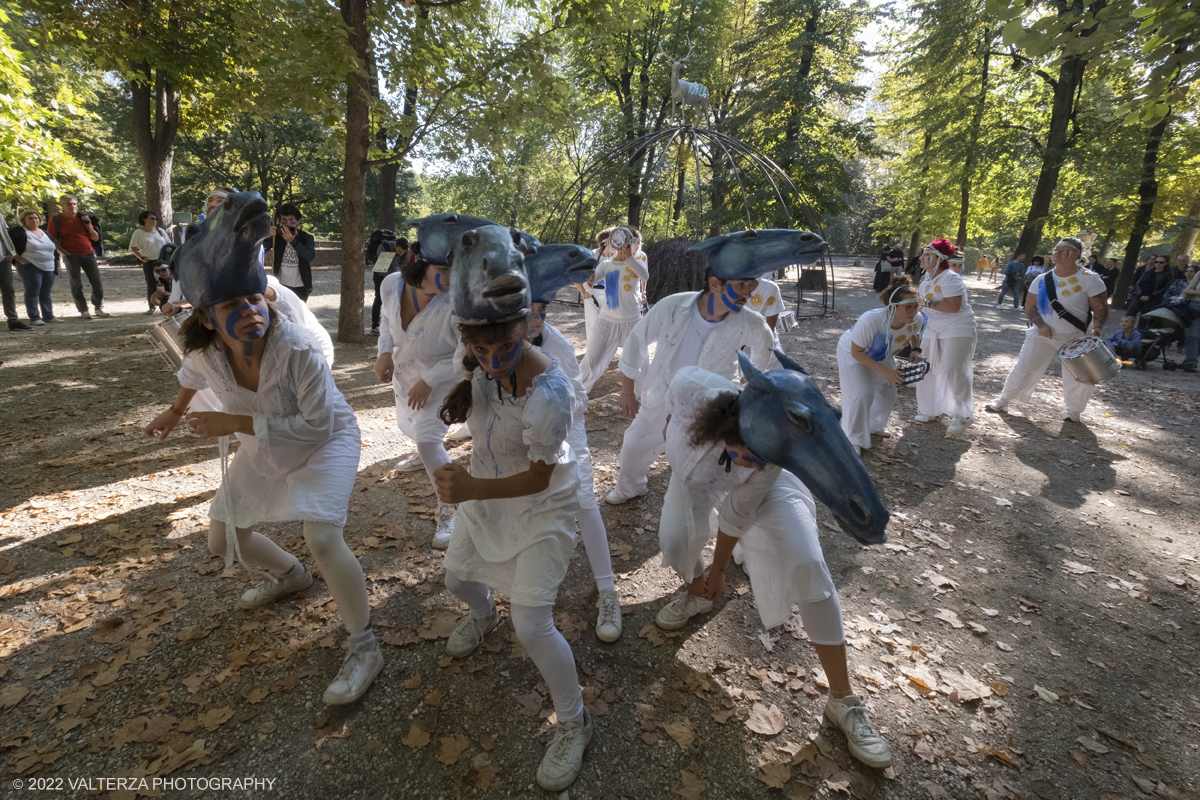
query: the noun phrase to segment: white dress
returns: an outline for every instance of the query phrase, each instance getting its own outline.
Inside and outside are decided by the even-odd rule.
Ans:
[[[472,408],[467,422],[473,437],[471,475],[492,480],[526,472],[533,461],[556,464],[548,488],[536,494],[512,498],[461,501],[454,516],[454,529],[444,561],[445,570],[462,580],[483,583],[508,596],[513,604],[534,607],[554,604],[574,547],[575,518],[579,509],[579,479],[575,457],[566,441],[572,422],[575,390],[555,358],[552,365],[535,378],[523,398],[497,392],[498,387],[483,370],[475,369],[472,384]]]
[[[348,502],[357,472],[361,448],[360,434],[355,415],[336,386],[326,360],[309,335],[283,317],[278,319],[267,341],[261,366],[259,386],[257,393],[238,386],[223,352],[215,348],[186,355],[178,376],[183,387],[198,390],[211,388],[226,413],[252,416],[255,435],[235,434],[241,444],[228,469],[227,478],[211,502],[209,517],[227,523],[226,504],[232,496],[235,525],[245,528],[261,522],[310,521],[345,526]]]
[[[852,444],[864,449],[870,448],[870,434],[883,432],[896,401],[897,389],[887,384],[884,378],[853,358],[851,344],[859,344],[870,358],[890,368],[896,368],[894,353],[906,346],[919,344],[924,320],[921,314],[901,330],[892,330],[887,322],[887,308],[879,308],[865,312],[850,330],[846,331],[839,340],[837,354],[842,402],[841,426]]]
[[[417,443],[441,442],[449,429],[438,416],[439,409],[446,396],[462,379],[461,361],[455,359],[459,338],[452,302],[448,295],[437,295],[411,319],[407,331],[401,325],[401,297],[406,287],[401,274],[397,272],[387,276],[380,284],[380,295],[382,302],[377,354],[391,353],[393,358],[393,381],[397,425],[405,436]],[[425,407],[419,409],[409,408],[408,393],[420,379],[433,388]]]
[[[687,582],[691,580],[705,544],[718,530],[739,540],[762,624],[769,630],[790,618],[792,604],[821,601],[836,592],[822,553],[815,518],[815,504],[809,491],[794,475],[770,464],[763,471],[731,464],[729,471],[719,461],[725,448],[722,442],[693,447],[688,431],[698,405],[721,392],[738,392],[737,384],[698,367],[685,367],[674,377],[670,392],[671,421],[668,427],[666,455],[672,471],[659,526],[659,539],[664,565],[677,571]]]
[[[594,477],[585,427],[585,418],[588,402],[588,395],[581,382],[578,364],[575,359],[575,347],[553,326],[545,324],[543,328],[543,341],[540,349],[549,356],[556,359],[573,386],[575,393],[575,403],[573,411],[573,423],[566,440],[575,456],[579,471],[579,502],[582,509],[599,508],[594,488]]]
[[[974,421],[973,384],[973,358],[977,342],[976,319],[968,300],[966,287],[960,275],[946,268],[932,279],[928,278],[920,284],[919,294],[926,306],[927,325],[921,342],[922,354],[929,362],[930,370],[924,379],[915,384],[918,414],[934,417],[944,415],[969,421]],[[957,313],[948,313],[929,307],[929,303],[960,296],[963,302]]]

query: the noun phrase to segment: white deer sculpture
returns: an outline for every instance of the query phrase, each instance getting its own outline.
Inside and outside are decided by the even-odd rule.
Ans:
[[[708,89],[700,83],[681,80],[679,76],[680,70],[685,63],[694,48],[689,42],[689,51],[682,59],[675,59],[666,53],[660,41],[659,50],[671,65],[671,83],[672,117],[678,104],[692,107],[694,111],[703,113],[705,125],[709,126],[709,118]]]

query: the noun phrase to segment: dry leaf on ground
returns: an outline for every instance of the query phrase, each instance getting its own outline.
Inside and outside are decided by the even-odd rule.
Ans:
[[[769,708],[760,703],[754,703],[745,725],[751,731],[765,735],[774,735],[780,733],[785,726],[785,720],[783,715],[776,705],[772,704]]]

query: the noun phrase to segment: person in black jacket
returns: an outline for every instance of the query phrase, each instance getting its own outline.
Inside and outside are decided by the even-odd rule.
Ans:
[[[271,226],[271,234],[266,246],[268,251],[272,253],[272,271],[282,284],[297,294],[305,303],[312,291],[311,263],[315,257],[315,241],[312,235],[299,229],[299,223],[302,218],[300,210],[293,203],[285,203],[278,209],[276,225]]]
[[[1145,270],[1131,291],[1131,298],[1126,308],[1126,315],[1136,317],[1141,311],[1148,311],[1161,305],[1166,292],[1174,278],[1172,271],[1168,267],[1168,259],[1166,255],[1154,257],[1152,269]]]

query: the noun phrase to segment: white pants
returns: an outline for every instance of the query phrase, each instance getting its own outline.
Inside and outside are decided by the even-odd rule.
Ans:
[[[861,364],[850,355],[839,351],[837,355],[842,404],[841,426],[851,443],[863,449],[869,449],[871,445],[871,434],[884,432],[897,398],[897,388],[888,385],[882,376]],[[889,357],[885,365],[894,368],[894,359]]]
[[[619,458],[619,474],[616,488],[619,494],[625,497],[633,497],[645,493],[648,481],[647,477],[649,468],[658,457],[665,452],[664,430],[668,414],[666,403],[660,406],[649,408],[643,405],[625,432]]]
[[[930,371],[923,379],[915,384],[915,388],[919,414],[932,417],[943,415],[968,421],[974,421],[973,388],[973,357],[977,342],[977,336],[943,337],[927,329],[922,339],[922,353],[930,362]]]
[[[1082,337],[1083,333],[1057,334],[1053,338],[1041,337],[1036,326],[1029,328],[1016,363],[1007,378],[998,400],[1002,403],[1014,402],[1029,403],[1040,380],[1061,346]],[[1061,371],[1064,400],[1067,413],[1074,415],[1082,414],[1095,390],[1095,385],[1078,382],[1069,370],[1064,367]]]
[[[637,323],[637,319],[621,322],[615,322],[598,315],[593,324],[592,330],[587,339],[586,351],[580,362],[581,382],[585,391],[589,393],[594,384],[600,379],[611,362],[618,348],[622,347],[629,334]]]
[[[342,528],[329,523],[305,521],[303,525],[304,538],[349,632],[355,633],[365,629],[371,619],[363,571],[359,562],[345,542]],[[239,548],[246,566],[270,572],[277,576],[283,575],[298,563],[297,559],[263,534],[239,527],[236,532]],[[224,557],[227,545],[227,525],[217,519],[210,519],[208,546],[213,555]]]
[[[538,669],[549,688],[559,722],[577,719],[583,712],[583,703],[574,658],[570,646],[554,625],[552,605],[530,606],[511,604],[510,609],[513,627],[518,639]],[[470,607],[472,618],[485,620],[496,610],[487,584],[462,580],[448,570],[445,576],[445,585],[452,594]]]
[[[584,311],[585,335],[585,340],[590,342],[592,337],[595,321],[599,313],[599,309],[593,298],[589,296],[583,296],[581,299]]]

